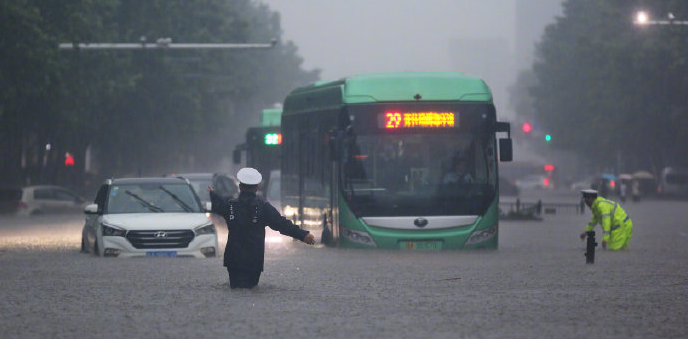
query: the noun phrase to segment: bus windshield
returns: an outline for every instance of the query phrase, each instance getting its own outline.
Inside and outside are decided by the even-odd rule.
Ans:
[[[342,192],[356,216],[417,216],[440,215],[483,215],[495,196],[496,184],[494,139],[486,133],[461,132],[455,130],[442,133],[420,133],[351,135],[347,140],[342,155]]]

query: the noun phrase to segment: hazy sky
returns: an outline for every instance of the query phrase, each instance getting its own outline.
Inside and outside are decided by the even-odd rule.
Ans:
[[[304,65],[306,69],[321,68],[323,79],[333,79],[364,72],[391,71],[442,71],[453,70],[447,48],[450,39],[460,37],[507,37],[513,34],[514,21],[513,14],[513,0],[464,1],[452,0],[259,0],[280,13],[285,40],[292,40],[299,48],[299,53],[305,60]]]
[[[507,88],[514,82],[517,72],[531,57],[533,45],[539,38],[545,25],[552,22],[559,11],[560,0],[324,0],[255,0],[280,13],[284,40],[292,40],[298,47],[298,54],[305,59],[303,66],[307,70],[320,68],[322,80],[332,80],[360,73],[398,71],[458,71],[484,78],[490,86],[502,114],[509,116],[507,105]]]

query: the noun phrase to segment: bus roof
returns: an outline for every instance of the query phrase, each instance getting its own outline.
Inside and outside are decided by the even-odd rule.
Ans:
[[[456,72],[402,72],[398,73],[374,73],[357,75],[330,82],[319,82],[293,90],[287,97],[284,104],[285,111],[295,112],[304,109],[317,107],[322,108],[339,106],[345,104],[403,101],[415,102],[420,101],[443,101],[492,102],[492,95],[489,88],[482,79]]]
[[[274,108],[272,109],[264,109],[261,113],[261,118],[260,125],[261,127],[272,126],[280,126],[281,122],[282,108]]]

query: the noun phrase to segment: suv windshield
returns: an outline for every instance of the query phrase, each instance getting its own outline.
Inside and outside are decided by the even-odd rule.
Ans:
[[[202,212],[201,207],[191,187],[185,184],[152,184],[131,184],[113,185],[110,190],[106,205],[106,211],[111,214],[120,213],[152,213],[169,212],[192,213],[198,213]]]

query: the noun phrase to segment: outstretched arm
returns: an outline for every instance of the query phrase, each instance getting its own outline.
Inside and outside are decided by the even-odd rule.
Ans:
[[[315,244],[315,240],[314,236],[310,233],[308,233],[303,240],[306,243],[310,245],[314,245]]]
[[[267,224],[270,228],[279,232],[284,235],[286,235],[302,241],[310,245],[315,244],[315,239],[313,235],[307,231],[301,229],[283,216],[269,203],[265,203],[265,211],[267,219],[266,220]]]

